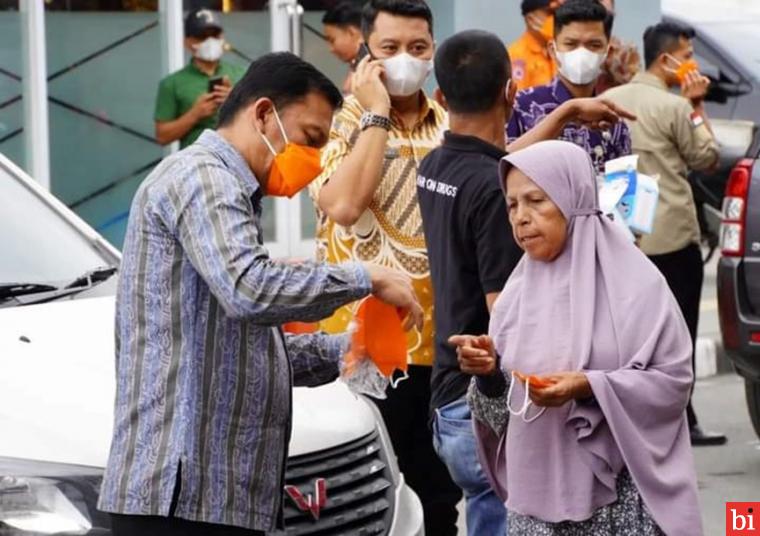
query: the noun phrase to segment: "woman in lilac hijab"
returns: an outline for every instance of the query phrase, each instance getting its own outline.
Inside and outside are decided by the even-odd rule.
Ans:
[[[509,510],[510,535],[701,535],[702,531],[695,472],[685,411],[693,379],[690,361],[691,344],[687,327],[666,282],[647,258],[598,210],[595,176],[589,156],[575,144],[548,140],[503,158],[500,177],[505,178],[509,217],[516,240],[526,252],[494,306],[488,336],[463,335],[452,337],[463,370],[476,376],[467,395],[473,411],[482,465]],[[516,373],[537,377],[519,380]]]

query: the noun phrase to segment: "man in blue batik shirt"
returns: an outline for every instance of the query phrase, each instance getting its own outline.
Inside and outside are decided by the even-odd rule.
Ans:
[[[410,317],[421,329],[423,314],[408,277],[385,268],[358,263],[330,264],[277,262],[269,258],[261,235],[262,195],[292,195],[320,173],[318,149],[327,142],[334,110],[343,102],[339,91],[322,73],[290,53],[268,54],[253,62],[220,109],[218,131],[206,130],[194,144],[162,161],[135,193],[124,245],[116,308],[116,394],[113,439],[97,507],[111,514],[114,536],[255,536],[282,528],[282,491],[291,423],[291,390],[293,385],[316,386],[336,379],[349,339],[347,335],[284,335],[279,325],[293,321],[316,321],[332,314],[337,308],[372,293],[380,299],[410,312]]]
[[[519,93],[516,98],[513,114],[507,128],[507,138],[511,142],[520,137],[563,103],[571,99],[593,96],[599,75],[608,51],[613,19],[597,0],[568,0],[555,12],[554,39],[548,46],[558,66],[558,75],[550,84],[531,88]],[[629,130],[624,122],[618,122],[608,130],[598,131],[573,123],[566,125],[559,139],[574,143],[585,149],[591,158],[598,174],[604,173],[604,163],[609,160],[631,154],[631,140]]]

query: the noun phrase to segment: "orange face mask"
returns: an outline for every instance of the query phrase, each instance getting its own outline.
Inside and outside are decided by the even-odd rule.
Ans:
[[[311,147],[289,142],[286,134],[276,109],[272,109],[282,136],[286,144],[284,150],[278,154],[269,140],[259,130],[259,133],[267,146],[274,156],[274,160],[267,180],[266,191],[267,195],[291,198],[316,178],[322,171],[320,151]]]
[[[671,55],[667,54],[667,58],[672,61],[678,64],[678,68],[674,70],[670,70],[676,77],[678,79],[679,83],[683,83],[690,72],[699,72],[699,66],[696,60],[692,59],[682,62],[677,59]]]
[[[401,315],[397,309],[373,297],[369,297],[360,304],[355,317],[356,328],[352,336],[351,348],[346,357],[346,366],[350,369],[357,360],[368,357],[372,360],[382,374],[390,378],[396,369],[407,372],[407,339],[403,328]]]

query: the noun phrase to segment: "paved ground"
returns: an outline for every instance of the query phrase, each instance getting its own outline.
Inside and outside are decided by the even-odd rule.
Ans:
[[[729,443],[723,447],[703,448],[695,449],[695,457],[698,470],[705,534],[710,536],[725,534],[725,503],[729,501],[760,501],[760,442],[755,435],[750,422],[745,401],[743,380],[731,373],[698,382],[694,400],[696,410],[704,428],[719,431],[728,434]]]

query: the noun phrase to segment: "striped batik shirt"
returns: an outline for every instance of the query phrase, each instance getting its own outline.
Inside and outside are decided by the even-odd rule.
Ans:
[[[283,477],[291,424],[291,386],[315,386],[336,379],[348,339],[341,335],[284,335],[279,326],[289,321],[316,321],[371,292],[367,271],[361,265],[290,264],[271,260],[261,242],[261,193],[256,179],[240,154],[217,132],[206,130],[196,143],[161,162],[139,189],[133,201],[124,246],[116,308],[116,396],[113,438],[99,501],[100,510],[123,514],[168,516],[178,475],[181,482],[174,515],[183,519],[271,531],[280,519]]]
[[[419,165],[430,152],[439,146],[448,127],[448,117],[443,107],[419,92],[420,105],[419,114],[414,123],[407,126],[395,110],[390,111],[390,128],[383,156],[382,177],[369,205],[357,222],[348,228],[333,221],[318,207],[320,192],[354,148],[362,132],[361,118],[365,110],[354,96],[348,97],[333,121],[329,141],[322,152],[323,173],[308,187],[317,211],[317,256],[319,260],[335,263],[350,261],[362,261],[383,265],[408,275],[424,312],[424,324],[422,330],[412,329],[407,334],[408,362],[415,365],[432,366],[434,350],[433,295],[431,277],[421,215],[417,198],[417,182]],[[357,303],[338,310],[335,315],[321,323],[321,328],[330,333],[343,332],[353,319]]]

